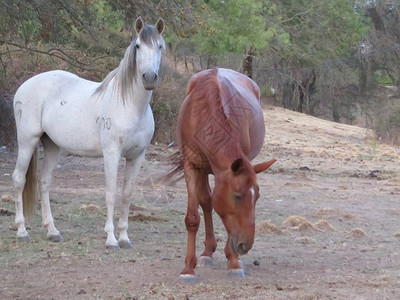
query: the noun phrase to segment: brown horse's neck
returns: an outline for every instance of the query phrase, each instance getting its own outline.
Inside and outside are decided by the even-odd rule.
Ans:
[[[218,151],[208,158],[211,164],[211,167],[215,176],[217,173],[225,171],[229,169],[234,161],[240,158],[248,162],[248,159],[241,148],[241,146],[236,138],[232,138],[225,146],[220,148]]]

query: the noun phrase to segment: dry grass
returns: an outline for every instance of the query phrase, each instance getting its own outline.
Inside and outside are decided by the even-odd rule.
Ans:
[[[365,237],[366,235],[366,233],[360,228],[356,228],[354,229],[350,232],[350,236],[353,237],[358,238]]]
[[[345,212],[338,209],[324,208],[325,209],[320,209],[316,211],[313,213],[312,214],[313,217],[324,218],[329,218],[333,217],[337,218],[350,219],[354,218],[354,216],[350,214]]]
[[[129,221],[140,222],[163,222],[168,221],[164,218],[153,215],[148,215],[140,213],[134,212],[136,213],[130,213],[129,218],[128,216]]]
[[[267,221],[264,221],[256,225],[256,231],[254,231],[258,234],[283,234],[283,231],[273,224]]]
[[[299,236],[301,237],[296,237],[294,241],[297,243],[306,244],[312,244],[318,242],[313,238],[305,236]]]
[[[83,205],[81,206],[81,210],[86,212],[90,214],[104,214],[101,208],[97,205],[91,204],[87,204],[89,205]]]
[[[6,202],[12,202],[14,201],[12,196],[8,194],[3,194],[5,195],[2,195],[0,203],[3,201]]]
[[[334,227],[327,221],[325,220],[318,220],[314,225],[314,227],[322,231],[335,231]]]
[[[284,221],[282,225],[286,228],[296,231],[301,231],[312,230],[314,229],[314,225],[305,218],[300,216],[291,216],[286,220]]]

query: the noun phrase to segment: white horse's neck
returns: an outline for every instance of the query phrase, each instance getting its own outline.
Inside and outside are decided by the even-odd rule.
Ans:
[[[126,92],[124,97],[121,93],[115,86],[115,76],[109,84],[107,88],[107,92],[104,95],[100,96],[105,103],[103,104],[107,105],[102,107],[113,107],[113,110],[118,110],[120,115],[138,118],[141,119],[143,115],[146,111],[149,105],[152,95],[152,90],[146,90],[143,85],[143,84],[139,78],[131,85],[131,90]]]
[[[150,103],[152,95],[152,90],[146,90],[143,85],[143,84],[140,79],[136,79],[138,83],[135,90],[133,90],[133,98],[131,99],[126,99],[125,104],[129,110],[129,106],[130,107],[136,111],[137,115],[141,118],[146,111],[148,106]]]

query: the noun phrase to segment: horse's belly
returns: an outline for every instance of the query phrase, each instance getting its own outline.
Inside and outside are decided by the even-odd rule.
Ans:
[[[102,154],[97,122],[95,113],[87,113],[84,107],[78,107],[67,109],[45,109],[42,118],[42,127],[44,131],[59,147],[71,153],[86,156],[101,156]]]

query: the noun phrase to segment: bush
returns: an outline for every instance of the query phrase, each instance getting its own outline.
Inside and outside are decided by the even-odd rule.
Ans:
[[[377,136],[384,142],[393,144],[400,145],[400,98],[395,100],[391,100],[384,104],[376,117],[374,129]]]
[[[6,146],[13,149],[16,145],[16,133],[12,102],[10,98],[3,94],[0,94],[0,146]]]
[[[155,133],[152,142],[165,143],[169,143],[175,140],[177,121],[180,105],[184,98],[186,85],[190,76],[184,76],[175,71],[168,66],[163,64],[160,71],[161,77],[161,83],[155,90],[151,101],[151,105],[155,121]]]
[[[371,95],[375,100],[375,109],[371,111],[370,115],[372,116],[373,122],[373,128],[377,137],[384,142],[397,145],[400,145],[400,98],[398,97],[396,87],[390,86],[379,86],[375,94]]]

